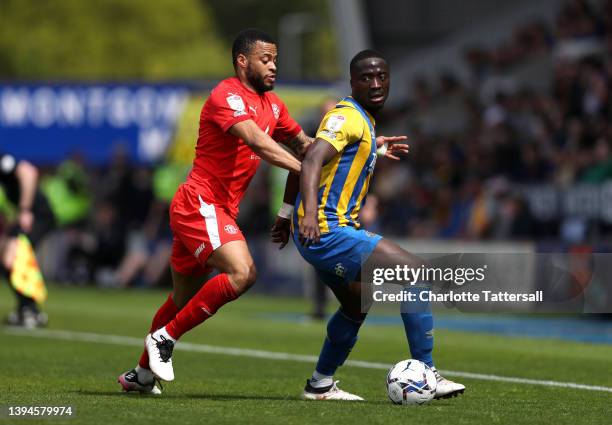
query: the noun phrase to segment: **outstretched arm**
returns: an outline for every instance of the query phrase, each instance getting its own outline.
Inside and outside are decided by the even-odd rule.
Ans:
[[[241,139],[257,154],[264,160],[272,164],[299,174],[301,169],[300,165],[300,161],[280,146],[268,135],[259,128],[253,120],[249,119],[234,124],[229,130],[229,133]]]
[[[320,238],[320,232],[317,215],[318,209],[317,193],[321,176],[322,167],[339,152],[328,142],[322,139],[317,139],[313,145],[308,150],[305,158],[302,163],[302,172],[300,176],[300,190],[304,207],[304,216],[300,224],[299,231],[300,242],[304,245],[312,243],[318,243]]]
[[[383,156],[392,159],[397,160],[401,159],[398,157],[407,155],[409,150],[409,145],[398,142],[403,142],[407,140],[407,136],[380,136],[376,138],[377,152],[379,156]]]

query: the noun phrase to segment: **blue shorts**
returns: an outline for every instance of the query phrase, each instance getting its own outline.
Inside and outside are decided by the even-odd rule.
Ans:
[[[293,240],[302,257],[315,268],[320,279],[329,286],[344,285],[357,280],[362,265],[369,257],[382,237],[373,233],[348,226],[331,228],[329,232],[321,234],[320,242],[306,247],[300,244],[298,232],[293,232]]]

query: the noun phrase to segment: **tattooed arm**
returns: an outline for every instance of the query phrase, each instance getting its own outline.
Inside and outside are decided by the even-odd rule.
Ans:
[[[302,129],[295,137],[281,142],[288,147],[300,160],[303,159],[307,149],[314,141],[314,139],[306,135]]]

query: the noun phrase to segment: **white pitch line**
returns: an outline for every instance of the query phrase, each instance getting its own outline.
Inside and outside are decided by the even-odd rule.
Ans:
[[[144,347],[144,339],[125,336],[48,329],[44,330],[26,330],[15,328],[5,328],[4,332],[13,335],[57,339],[71,341],[90,342],[129,346]],[[250,349],[207,345],[181,342],[175,346],[175,350],[180,351],[196,352],[256,358],[272,360],[292,361],[310,363],[316,363],[318,356],[305,355]],[[443,370],[439,371],[446,375],[471,379],[500,382],[565,388],[612,393],[612,387],[586,385],[577,383],[546,380],[540,380],[456,371]],[[347,366],[372,369],[388,370],[392,365],[388,364],[354,360],[349,360],[344,364]]]

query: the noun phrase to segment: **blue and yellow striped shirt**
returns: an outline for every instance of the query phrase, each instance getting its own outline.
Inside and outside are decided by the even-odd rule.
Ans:
[[[322,169],[318,193],[318,218],[320,230],[323,234],[338,226],[347,226],[360,227],[358,220],[358,214],[365,200],[369,185],[370,179],[373,173],[376,161],[375,122],[372,116],[366,111],[351,97],[347,97],[338,103],[335,108],[326,114],[316,134],[316,138],[322,139],[330,143],[338,152]],[[304,206],[299,193],[296,203],[296,217],[299,223],[304,215]]]

